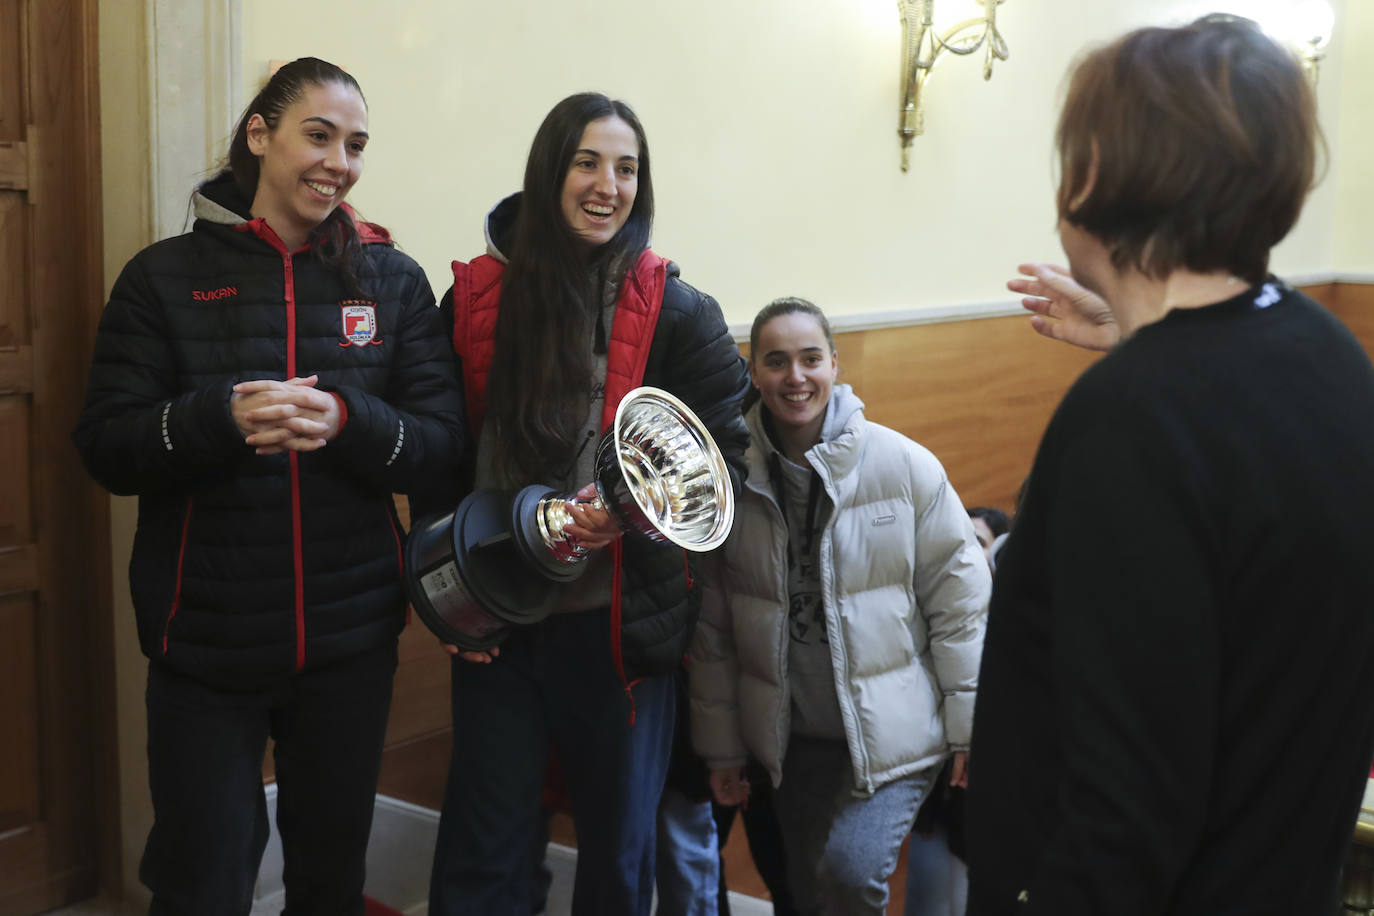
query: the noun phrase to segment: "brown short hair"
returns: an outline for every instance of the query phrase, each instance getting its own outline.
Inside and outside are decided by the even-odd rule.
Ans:
[[[1057,204],[1060,218],[1094,235],[1107,246],[1116,270],[1132,267],[1158,279],[1180,269],[1203,272],[1226,270],[1254,284],[1266,277],[1270,249],[1290,231],[1313,184],[1320,132],[1316,119],[1314,94],[1294,56],[1263,34],[1253,21],[1215,14],[1179,28],[1144,28],[1086,56],[1072,73],[1056,136],[1061,173]]]

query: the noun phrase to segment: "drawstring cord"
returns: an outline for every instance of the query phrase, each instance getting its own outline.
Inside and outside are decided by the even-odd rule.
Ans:
[[[810,555],[816,529],[816,521],[820,499],[821,485],[820,478],[814,469],[810,469],[807,503],[801,557]],[[786,521],[788,510],[786,499],[786,485],[782,470],[781,457],[777,451],[770,453],[768,461],[771,481],[779,508]],[[791,536],[787,539],[788,562],[789,571],[796,568],[797,558]]]

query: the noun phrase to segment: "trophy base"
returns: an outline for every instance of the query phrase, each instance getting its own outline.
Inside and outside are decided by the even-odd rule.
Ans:
[[[538,622],[548,615],[553,606],[555,581],[548,578],[530,575],[528,551],[511,532],[510,495],[478,490],[465,498],[453,512],[414,525],[405,550],[404,582],[407,594],[422,622],[443,641],[466,651],[486,651],[503,642],[514,626]]]

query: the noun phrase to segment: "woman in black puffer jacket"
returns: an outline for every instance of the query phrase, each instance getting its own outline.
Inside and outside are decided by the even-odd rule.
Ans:
[[[413,481],[449,478],[461,455],[461,400],[453,361],[426,276],[378,227],[357,221],[342,200],[359,177],[367,134],[367,108],[355,79],[326,62],[303,58],[280,69],[247,108],[236,129],[225,170],[194,195],[194,231],[145,248],[124,267],[102,317],[85,407],[73,437],[92,476],[114,493],[139,495],[139,519],[130,572],[141,647],[150,660],[147,691],[150,781],[155,817],[139,876],[153,891],[152,913],[247,914],[268,830],[260,770],[268,737],[273,738],[289,912],[363,914],[363,865],[405,602],[399,576],[403,536],[390,494],[411,492]]]

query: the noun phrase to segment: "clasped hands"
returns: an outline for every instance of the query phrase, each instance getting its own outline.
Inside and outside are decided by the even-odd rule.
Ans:
[[[311,451],[319,449],[338,434],[342,418],[339,402],[332,394],[317,389],[318,375],[293,378],[284,382],[266,379],[243,382],[235,385],[229,402],[233,418],[247,445],[254,446],[257,455],[272,455],[288,451]]]

